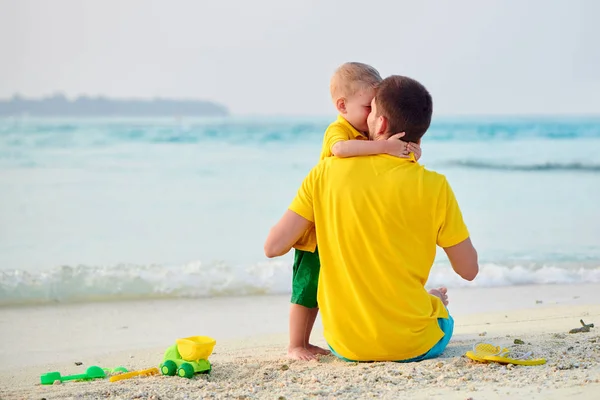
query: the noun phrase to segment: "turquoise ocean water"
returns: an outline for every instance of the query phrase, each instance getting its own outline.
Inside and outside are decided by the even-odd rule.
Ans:
[[[52,119],[0,118],[0,305],[123,298],[172,297],[289,293],[292,257],[266,261],[262,253],[263,242],[269,229],[287,208],[304,176],[317,161],[328,118],[227,118],[213,119]],[[455,277],[440,250],[429,283],[451,286],[497,286],[531,284],[600,282],[600,118],[438,118],[424,138],[422,164],[447,176],[457,196],[481,259],[481,276],[470,284]]]

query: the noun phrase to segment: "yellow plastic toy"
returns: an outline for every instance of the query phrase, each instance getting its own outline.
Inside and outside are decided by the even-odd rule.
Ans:
[[[172,376],[176,374],[181,377],[191,378],[197,373],[203,373],[207,374],[211,372],[212,366],[208,359],[212,352],[216,343],[215,339],[207,336],[194,336],[175,340],[176,344],[169,347],[165,352],[163,361],[160,366],[162,374]]]
[[[186,338],[178,339],[176,341],[178,351],[184,360],[194,360],[207,359],[211,355],[215,345],[216,345],[216,341],[212,338],[207,336],[195,336]]]
[[[505,348],[488,343],[478,343],[473,346],[473,351],[467,351],[465,355],[472,360],[480,362],[496,362],[502,364],[509,364],[529,366],[541,365],[546,363],[546,360],[542,358],[536,359],[531,358],[533,352],[515,352]]]
[[[114,382],[118,381],[132,378],[138,376],[145,376],[156,375],[160,374],[160,371],[156,368],[151,368],[149,369],[141,370],[124,373],[110,377],[110,382]]]

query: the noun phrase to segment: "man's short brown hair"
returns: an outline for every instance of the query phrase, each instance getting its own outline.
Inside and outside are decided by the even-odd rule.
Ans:
[[[432,114],[432,98],[430,94],[424,86],[416,80],[403,76],[393,75],[383,80],[379,86],[375,98],[376,111],[378,116],[384,116],[388,121],[387,133],[393,134],[403,132],[405,132],[405,136],[400,139],[407,142],[418,142],[421,137],[425,134],[430,125]]]

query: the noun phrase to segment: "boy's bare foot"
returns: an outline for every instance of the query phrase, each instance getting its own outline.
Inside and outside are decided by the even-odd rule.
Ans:
[[[428,293],[435,296],[439,297],[442,301],[445,306],[447,306],[449,302],[448,299],[447,292],[447,288],[443,287],[441,287],[437,289],[431,289]]]
[[[294,359],[297,360],[303,360],[307,361],[314,360],[318,357],[314,354],[307,348],[299,346],[300,347],[290,347],[288,350],[288,358]]]
[[[315,345],[309,344],[307,347],[308,350],[314,355],[329,355],[330,353],[330,351]]]
[[[326,355],[330,354],[330,351],[315,345],[309,344],[305,348],[304,346],[290,347],[288,350],[288,357],[293,359],[300,360],[306,360],[308,361],[316,359],[318,355]]]

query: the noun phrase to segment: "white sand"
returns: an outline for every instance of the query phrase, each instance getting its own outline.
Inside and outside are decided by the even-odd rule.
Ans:
[[[560,286],[457,290],[451,293],[451,311],[456,320],[455,335],[448,349],[440,359],[411,364],[381,363],[359,364],[342,362],[329,355],[318,362],[291,362],[285,358],[288,301],[287,296],[70,305],[0,309],[0,328],[3,338],[0,349],[0,399],[91,399],[102,398],[185,399],[208,398],[329,398],[344,399],[374,397],[389,398],[498,399],[513,396],[517,398],[561,399],[570,396],[595,399],[600,397],[600,285]],[[82,373],[89,366],[114,367],[122,365],[130,369],[143,369],[158,365],[166,348],[178,337],[204,334],[214,336],[219,341],[211,358],[213,373],[209,376],[197,376],[193,380],[160,376],[140,378],[114,383],[103,380],[46,386],[39,385],[40,373],[59,370],[62,374]],[[475,342],[485,340],[519,349],[531,350],[549,360],[545,366],[528,367],[475,363],[462,356]],[[568,334],[569,330],[579,326],[579,318],[597,325],[590,333]],[[315,342],[322,345],[321,327],[317,326],[314,333]],[[515,337],[524,340],[526,344],[518,346],[513,344]]]

